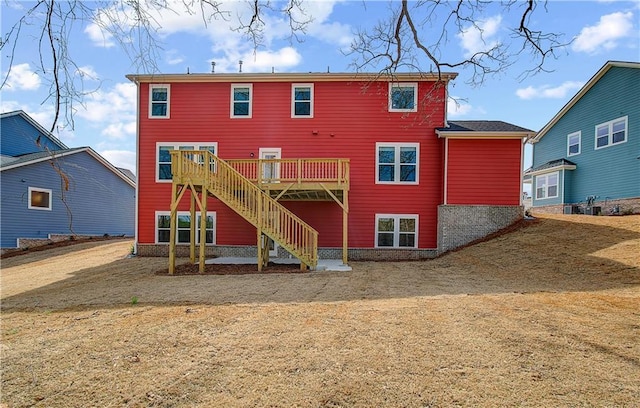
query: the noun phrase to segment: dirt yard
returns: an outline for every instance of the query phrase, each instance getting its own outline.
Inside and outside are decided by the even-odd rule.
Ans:
[[[353,272],[332,272],[167,276],[156,273],[168,266],[166,258],[127,258],[132,241],[89,242],[1,260],[1,407],[322,407],[576,406],[638,407],[640,388],[640,216],[611,217],[555,216],[531,221],[522,229],[430,261],[385,263],[353,262]]]

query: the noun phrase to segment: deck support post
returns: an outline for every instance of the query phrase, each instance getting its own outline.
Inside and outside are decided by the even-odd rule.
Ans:
[[[196,199],[195,195],[198,193],[192,189],[190,193],[190,221],[191,219],[190,226],[190,263],[195,265],[195,253],[196,231],[196,227],[195,223],[196,217],[196,213],[195,209]]]
[[[172,182],[171,196],[170,219],[170,229],[169,252],[169,274],[173,274],[175,270],[176,256],[176,247],[177,213],[178,200],[177,199],[177,184]]]
[[[348,214],[349,210],[348,199],[348,191],[346,188],[343,192],[343,231],[342,233],[343,237],[342,260],[343,265],[347,265],[348,259]]]
[[[200,227],[199,266],[199,272],[204,274],[205,268],[205,260],[206,238],[206,231],[207,211],[208,191],[204,185],[201,191],[201,204]],[[192,219],[192,224],[195,224],[196,219]]]

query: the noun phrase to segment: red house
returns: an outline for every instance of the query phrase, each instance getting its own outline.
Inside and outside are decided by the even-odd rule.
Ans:
[[[374,75],[326,73],[292,74],[210,74],[128,75],[138,87],[138,181],[136,227],[136,253],[144,256],[185,254],[205,239],[206,245],[200,247],[201,260],[206,255],[264,257],[264,252],[292,254],[313,267],[318,258],[367,259],[426,259],[503,228],[522,217],[521,199],[523,143],[534,132],[497,121],[446,121],[447,85],[457,74],[397,74],[392,77]]]

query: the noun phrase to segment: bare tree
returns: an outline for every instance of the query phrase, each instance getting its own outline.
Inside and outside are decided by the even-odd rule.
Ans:
[[[426,0],[411,2],[403,0],[399,3],[392,3],[390,10],[391,17],[377,23],[372,29],[359,30],[348,54],[354,57],[353,67],[358,71],[375,69],[382,73],[391,74],[399,70],[442,73],[443,68],[470,69],[469,83],[476,85],[484,83],[487,75],[503,72],[517,60],[528,54],[531,60],[530,67],[520,74],[525,76],[545,71],[547,59],[556,57],[556,51],[566,46],[560,33],[544,32],[531,26],[534,13],[547,12],[546,1],[530,0],[523,1],[511,0],[501,2],[480,0]],[[518,25],[510,29],[511,38],[509,42],[486,42],[484,24],[489,8],[498,15],[513,17],[518,21]],[[484,47],[461,57],[447,52],[447,48],[453,40],[461,38],[474,30],[482,40]]]
[[[77,105],[82,105],[86,95],[96,89],[85,89],[83,72],[71,53],[73,39],[71,32],[76,25],[96,24],[125,51],[137,72],[151,73],[158,71],[157,61],[162,47],[159,34],[163,23],[156,18],[160,11],[201,16],[204,26],[221,19],[231,23],[231,29],[240,32],[252,41],[255,49],[262,45],[266,27],[264,16],[275,13],[288,21],[292,40],[300,41],[313,17],[306,12],[304,0],[288,0],[281,2],[266,0],[244,0],[248,13],[237,16],[226,8],[225,3],[212,0],[126,0],[114,1],[98,0],[90,2],[78,0],[40,0],[30,5],[16,22],[9,24],[0,41],[0,49],[8,61],[0,89],[6,85],[13,65],[15,52],[22,43],[36,41],[40,57],[36,72],[49,86],[49,93],[43,103],[53,103],[54,117],[51,127],[52,132],[60,122],[73,129],[73,116]],[[546,2],[535,0],[509,0],[498,3],[502,14],[518,16],[519,26],[512,28],[510,43],[489,43],[486,48],[457,60],[446,53],[447,47],[452,40],[470,30],[483,31],[482,22],[488,7],[495,7],[496,3],[482,0],[421,0],[413,2],[404,1],[390,1],[388,17],[368,30],[358,32],[348,54],[354,56],[353,68],[357,71],[372,71],[387,75],[402,69],[418,72],[434,71],[439,73],[448,68],[472,68],[471,83],[482,84],[486,75],[504,71],[514,60],[528,54],[532,60],[532,67],[523,74],[528,75],[545,70],[545,63],[563,45],[559,34],[542,32],[531,26],[533,13],[546,12]],[[23,29],[28,26],[35,26],[40,34],[35,38],[24,38]],[[363,0],[362,6],[366,9],[367,3]]]

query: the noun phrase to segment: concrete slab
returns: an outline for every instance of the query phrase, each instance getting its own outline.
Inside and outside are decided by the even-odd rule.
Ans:
[[[345,272],[352,271],[352,268],[348,265],[344,265],[340,259],[320,259],[315,270],[318,271],[338,271]],[[253,264],[257,264],[257,258],[241,257],[220,257],[218,258],[208,259],[204,262],[207,264],[245,264],[249,265]],[[270,258],[270,262],[277,264],[286,264],[299,265],[300,261],[295,258]]]

